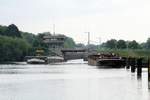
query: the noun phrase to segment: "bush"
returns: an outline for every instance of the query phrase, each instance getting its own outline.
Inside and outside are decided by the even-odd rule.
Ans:
[[[11,61],[19,61],[23,60],[24,56],[26,56],[28,52],[28,51],[31,47],[26,41],[20,38],[15,38],[4,36],[0,36],[0,62]]]

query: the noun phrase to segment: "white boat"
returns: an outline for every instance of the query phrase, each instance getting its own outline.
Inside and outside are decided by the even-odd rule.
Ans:
[[[64,58],[59,56],[51,56],[47,58],[49,64],[50,63],[54,63],[63,62],[64,60]]]
[[[32,58],[30,59],[28,59],[27,62],[29,64],[46,64],[46,61],[42,59]]]

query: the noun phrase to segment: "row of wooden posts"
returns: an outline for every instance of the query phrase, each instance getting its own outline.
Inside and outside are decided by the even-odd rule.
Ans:
[[[130,69],[131,66],[131,73],[135,73],[137,67],[137,78],[139,78],[139,80],[142,76],[142,69],[143,67],[148,68],[148,87],[150,90],[150,58],[147,58],[146,61],[146,63],[143,63],[143,60],[146,60],[143,58],[135,58],[131,57],[133,58],[129,57],[130,58],[126,58],[126,69]]]

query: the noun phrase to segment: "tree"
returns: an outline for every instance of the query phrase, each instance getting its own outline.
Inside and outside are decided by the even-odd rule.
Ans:
[[[28,51],[31,47],[26,41],[20,38],[15,38],[4,36],[0,36],[0,62],[13,61],[18,61],[23,60],[23,59],[28,53]]]
[[[79,44],[76,44],[76,48],[85,48],[85,45],[81,43],[77,43]]]
[[[33,45],[33,43],[36,37],[37,36],[31,33],[25,32],[21,32],[22,38],[26,41],[31,45]]]
[[[8,26],[5,32],[5,35],[13,37],[19,37],[20,38],[21,37],[21,33],[17,27],[16,25],[12,24]]]
[[[150,38],[148,38],[146,42],[146,46],[145,44],[146,48],[146,49],[150,49]]]
[[[76,44],[72,38],[68,37],[67,36],[64,43],[64,47],[67,48],[73,48],[77,45]]]
[[[1,26],[0,24],[0,35],[5,35],[5,32],[7,28],[6,26]]]
[[[117,44],[117,40],[113,39],[109,40],[106,42],[106,47],[112,49],[116,49]]]
[[[117,43],[117,48],[120,49],[125,49],[127,46],[125,41],[123,40],[119,40]]]
[[[140,47],[140,46],[134,39],[133,41],[129,41],[128,46],[128,48],[133,49],[139,49]]]
[[[140,44],[140,47],[143,49],[147,49],[147,44],[143,42],[143,43]]]

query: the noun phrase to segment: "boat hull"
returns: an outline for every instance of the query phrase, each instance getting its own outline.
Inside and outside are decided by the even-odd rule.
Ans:
[[[38,59],[35,58],[27,60],[27,63],[30,64],[47,64],[46,60]]]
[[[102,59],[97,61],[97,66],[107,68],[123,68],[125,65],[125,61],[121,59]]]

